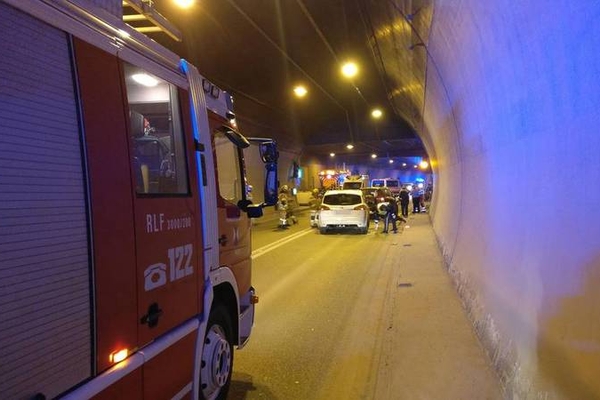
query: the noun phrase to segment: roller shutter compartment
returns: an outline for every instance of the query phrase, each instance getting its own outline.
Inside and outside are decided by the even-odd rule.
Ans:
[[[84,171],[73,75],[67,35],[39,21],[0,2],[0,301],[0,397],[8,399],[29,398],[39,392],[50,399],[91,376],[92,350],[90,262]]]

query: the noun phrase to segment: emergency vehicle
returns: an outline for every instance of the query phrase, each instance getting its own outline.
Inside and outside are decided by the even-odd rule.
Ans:
[[[124,23],[117,12],[122,0],[1,0],[0,5],[0,311],[0,399],[224,399],[231,379],[234,346],[243,347],[251,334],[257,297],[251,283],[250,218],[261,217],[263,205],[274,205],[277,195],[277,149],[269,139],[248,139],[236,130],[229,96],[200,75],[195,67]],[[257,143],[266,167],[265,204],[253,205],[247,198],[243,148]]]
[[[364,174],[360,175],[349,175],[345,176],[342,185],[342,189],[361,189],[369,186],[369,176]]]
[[[374,187],[387,187],[391,191],[394,196],[398,195],[401,189],[400,181],[398,179],[388,178],[382,178],[380,179],[373,179],[371,182],[371,186]]]
[[[342,183],[347,175],[349,175],[349,171],[341,170],[342,171],[334,170],[324,170],[319,172],[319,177],[321,189],[326,190],[331,190],[341,188]]]

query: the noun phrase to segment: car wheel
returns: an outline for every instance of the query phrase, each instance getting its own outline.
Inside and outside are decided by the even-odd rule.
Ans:
[[[322,234],[326,234],[327,232],[327,228],[319,228],[319,233]]]
[[[231,318],[224,305],[218,304],[212,308],[209,316],[202,354],[200,377],[201,400],[225,400],[230,386],[233,367],[233,331]]]

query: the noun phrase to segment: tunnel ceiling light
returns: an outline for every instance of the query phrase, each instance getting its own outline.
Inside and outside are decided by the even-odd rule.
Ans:
[[[416,164],[412,167],[414,168],[418,168],[418,166]]]
[[[178,6],[185,9],[191,7],[195,2],[195,0],[174,0],[174,3]]]
[[[354,145],[350,143],[346,145],[346,148],[350,150],[354,148]]]
[[[377,158],[377,154],[373,153],[372,155],[371,153],[371,158],[373,158],[373,159]]]
[[[421,161],[419,165],[421,169],[426,169],[429,165],[427,161]]]
[[[394,161],[395,160],[391,159],[389,161],[390,164],[394,163]]]
[[[296,97],[301,98],[305,97],[308,92],[306,88],[302,85],[297,85],[293,90]]]
[[[380,109],[377,108],[372,110],[371,115],[373,118],[378,119],[382,117],[383,113]]]
[[[405,167],[408,165],[406,163],[402,163],[402,166]]]
[[[342,65],[341,71],[342,75],[348,78],[352,78],[356,76],[358,73],[358,68],[357,64],[351,61],[349,61]]]
[[[332,152],[328,155],[330,155],[330,157],[335,157],[335,153]]]

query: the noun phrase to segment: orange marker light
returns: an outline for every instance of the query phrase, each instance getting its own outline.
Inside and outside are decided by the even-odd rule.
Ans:
[[[129,354],[129,350],[127,349],[123,349],[114,352],[110,354],[109,359],[111,363],[118,363],[126,359]]]

